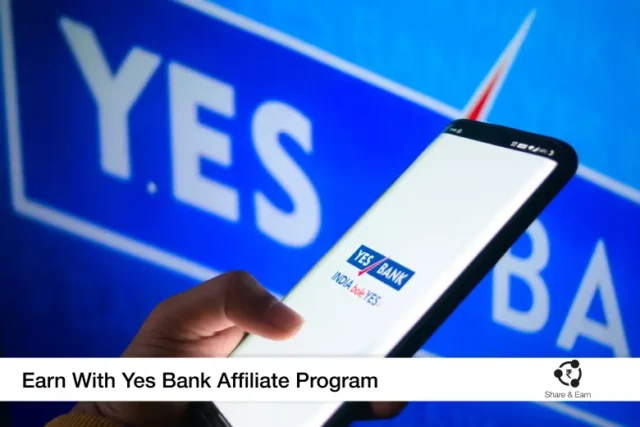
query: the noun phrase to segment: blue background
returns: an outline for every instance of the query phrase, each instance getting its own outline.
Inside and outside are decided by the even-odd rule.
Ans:
[[[179,256],[211,270],[248,269],[270,289],[284,294],[406,167],[450,119],[438,111],[420,106],[292,51],[184,7],[167,2],[113,2],[99,7],[87,2],[57,0],[48,2],[14,1],[13,18],[26,197],[32,203],[57,209]],[[576,177],[540,218],[550,243],[550,260],[541,274],[548,289],[551,310],[542,330],[525,334],[492,320],[493,276],[489,275],[424,348],[440,356],[517,356],[564,357],[613,356],[611,349],[582,336],[570,351],[555,344],[598,242],[603,241],[631,356],[638,356],[637,314],[640,238],[639,150],[633,126],[639,92],[639,62],[635,56],[640,10],[631,2],[617,4],[615,9],[595,2],[498,2],[254,1],[220,1],[218,4],[284,32],[453,107],[461,111],[526,16],[536,8],[536,18],[487,120],[555,136],[574,144],[583,165],[616,181],[610,186],[597,185],[588,172]],[[12,206],[8,150],[0,150],[3,175],[0,190],[1,245],[0,294],[1,345],[5,356],[118,356],[154,305],[166,297],[194,285],[205,277],[164,268],[51,225],[49,214],[34,219],[33,210]],[[232,135],[234,166],[225,172],[203,161],[202,174],[235,186],[241,195],[241,221],[233,224],[176,202],[171,193],[170,147],[167,64],[174,60],[234,86],[238,113],[232,122],[202,111],[200,121]],[[287,196],[263,168],[251,144],[250,119],[258,104],[275,98],[304,112],[313,122],[314,152],[309,156],[285,137],[281,143],[314,183],[323,209],[319,237],[307,247],[294,249],[271,240],[256,230],[252,194],[258,188],[284,210],[293,208]],[[129,117],[134,177],[125,184],[102,175],[97,160],[97,125],[94,104],[56,24],[61,13],[93,27],[112,69],[117,68],[133,45],[158,53],[163,61]],[[397,419],[372,425],[508,426],[513,425],[634,425],[640,410],[636,404],[437,404],[413,404]],[[15,425],[37,425],[69,407],[63,404],[19,404],[11,408]],[[533,302],[525,284],[513,279],[511,306],[525,311]],[[599,296],[595,298],[587,317],[599,322],[607,322]],[[525,235],[512,251],[526,258],[533,248]],[[151,197],[144,190],[149,179],[157,183],[160,192]],[[7,127],[6,106],[2,105],[2,126]],[[2,146],[8,146],[7,133],[2,134]]]

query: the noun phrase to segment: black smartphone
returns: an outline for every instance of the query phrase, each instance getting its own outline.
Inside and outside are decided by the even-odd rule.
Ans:
[[[412,357],[559,192],[576,172],[578,163],[576,152],[567,144],[559,140],[509,128],[467,120],[457,120],[449,125],[293,289],[283,300],[305,318],[305,324],[296,336],[287,341],[272,341],[248,335],[230,357],[295,356],[351,356]],[[287,427],[312,427],[340,424],[350,419],[349,405],[341,402],[297,403],[238,403],[214,402],[215,415],[223,425],[234,427],[274,426]],[[389,141],[397,146],[401,141]]]

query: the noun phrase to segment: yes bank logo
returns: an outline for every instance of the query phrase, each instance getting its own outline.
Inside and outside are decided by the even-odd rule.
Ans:
[[[414,274],[414,272],[401,264],[371,249],[362,244],[352,255],[347,262],[359,269],[358,276],[367,274],[398,291],[404,287]]]
[[[371,249],[362,244],[351,256],[346,262],[354,266],[359,270],[355,276],[338,271],[330,279],[361,300],[372,306],[377,307],[381,306],[383,302],[383,297],[379,293],[367,288],[366,286],[356,282],[361,276],[368,275],[398,291],[404,287],[414,274],[413,271],[393,260]]]

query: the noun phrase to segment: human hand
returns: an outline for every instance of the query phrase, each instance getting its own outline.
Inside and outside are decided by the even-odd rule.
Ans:
[[[164,301],[154,309],[121,357],[227,357],[239,343],[246,333],[254,334],[271,340],[285,340],[294,336],[303,325],[303,318],[273,296],[250,275],[243,272],[231,272],[216,277],[198,286]],[[180,426],[186,423],[187,403],[143,402],[81,402],[72,411],[101,416],[128,426],[142,427],[151,426]],[[376,402],[366,406],[360,418],[389,418],[400,412],[406,404],[394,402]]]

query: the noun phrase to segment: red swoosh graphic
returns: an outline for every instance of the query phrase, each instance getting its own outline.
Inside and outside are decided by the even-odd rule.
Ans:
[[[491,97],[497,95],[496,87],[500,78],[503,77],[503,70],[501,67],[492,78],[486,88],[484,88],[483,92],[478,100],[476,104],[471,106],[471,110],[466,114],[466,118],[473,120],[480,120],[484,118],[489,113],[488,104]]]
[[[480,121],[485,121],[488,116],[507,76],[525,39],[528,32],[535,17],[535,9],[527,17],[520,27],[515,35],[480,85],[463,111],[462,116],[469,119]]]
[[[388,258],[387,256],[379,261],[358,272],[358,276],[360,276],[368,272],[385,261],[389,259]]]

